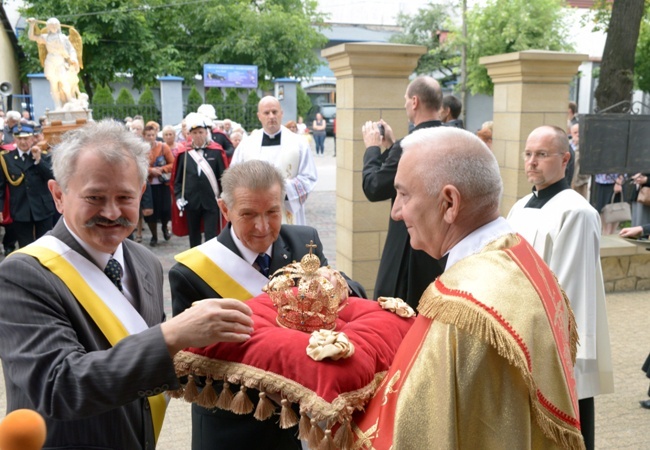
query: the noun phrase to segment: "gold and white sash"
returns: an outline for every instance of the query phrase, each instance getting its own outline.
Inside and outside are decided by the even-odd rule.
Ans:
[[[200,155],[196,149],[192,149],[187,153],[193,158],[196,163],[199,170],[199,176],[203,172],[207,177],[213,191],[216,200],[218,200],[220,193],[216,177],[211,167],[207,161],[204,157]]]
[[[188,250],[175,256],[176,261],[186,266],[195,273],[223,298],[233,298],[245,301],[262,293],[262,287],[266,285],[269,280],[259,272],[250,264],[230,250],[216,239],[212,239],[203,244]]]
[[[148,325],[137,311],[100,268],[57,238],[48,234],[26,247],[20,249],[15,253],[24,253],[38,259],[40,263],[63,281],[73,295],[95,322],[112,346],[129,335],[138,333],[147,329]],[[163,393],[147,398],[150,404],[156,441],[162,428],[167,401]]]

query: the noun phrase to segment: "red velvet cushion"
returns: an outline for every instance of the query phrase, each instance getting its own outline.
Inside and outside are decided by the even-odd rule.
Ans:
[[[242,365],[261,370],[253,378],[264,379],[268,391],[285,393],[285,388],[291,388],[290,400],[309,403],[322,402],[332,403],[342,394],[358,391],[364,402],[370,398],[374,390],[368,391],[369,386],[376,382],[376,375],[385,372],[392,361],[396,351],[414,319],[403,319],[392,313],[384,310],[374,301],[349,297],[348,304],[339,313],[336,330],[344,332],[356,348],[353,357],[336,361],[328,359],[318,362],[311,359],[305,352],[311,334],[281,327],[276,322],[277,311],[266,293],[246,302],[253,309],[254,331],[250,340],[242,344],[222,343],[203,348],[189,348],[184,354],[184,368],[190,367],[189,371],[179,370],[179,375],[193,373],[191,367],[198,369],[193,372],[200,375],[209,375],[216,379],[228,378],[232,382],[240,382],[244,379],[230,378],[229,374],[241,374]],[[347,406],[360,407],[358,394],[354,402],[338,399],[336,410]],[[219,361],[218,370],[210,365],[210,360]],[[293,382],[286,383],[281,377],[287,378]],[[186,357],[190,351],[194,356]],[[257,387],[253,384],[248,387]]]

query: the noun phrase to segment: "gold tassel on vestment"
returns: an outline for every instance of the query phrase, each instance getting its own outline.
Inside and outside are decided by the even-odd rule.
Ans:
[[[311,428],[309,434],[308,441],[308,446],[312,449],[318,449],[319,446],[325,435],[323,431],[316,420],[312,418],[311,421]]]
[[[324,432],[324,436],[320,443],[318,447],[318,450],[336,450],[331,434],[331,428],[328,427]]]
[[[577,351],[577,347],[579,343],[579,336],[577,330],[577,325],[573,311],[570,305],[570,302],[563,288],[562,290],[561,288],[564,299],[566,308],[568,315],[569,324],[570,340],[570,349],[572,361],[573,365],[575,366]]]
[[[539,425],[543,433],[554,441],[563,448],[571,450],[585,450],[584,438],[579,431],[570,430],[564,427],[561,427],[545,414],[541,407],[539,407],[537,403],[533,403],[533,410],[535,414],[537,424]]]
[[[167,391],[168,395],[172,398],[178,399],[183,398],[184,392],[184,388],[182,385],[180,388],[173,390],[171,390]]]
[[[213,380],[209,376],[206,380],[206,384],[196,398],[196,404],[202,407],[207,408],[214,408],[217,403],[217,396],[215,391],[213,387]]]
[[[298,438],[301,440],[308,441],[309,435],[311,428],[311,422],[309,417],[305,411],[301,411],[301,415],[299,423],[299,431]]]
[[[334,441],[335,447],[342,450],[348,450],[352,448],[354,442],[354,438],[351,427],[350,420],[346,419],[340,426],[336,433],[335,432]]]
[[[280,419],[279,424],[282,429],[287,429],[292,427],[298,424],[298,419],[295,413],[291,407],[291,403],[284,397],[281,401],[281,407]]]
[[[188,381],[186,385],[184,390],[183,397],[187,402],[193,402],[197,397],[199,393],[197,387],[195,383],[194,376],[190,374],[188,377]]]
[[[242,415],[247,414],[253,411],[253,404],[252,402],[246,393],[247,388],[242,384],[239,391],[232,400],[230,409],[233,413]]]
[[[274,414],[275,410],[275,406],[271,400],[270,400],[265,392],[261,391],[259,394],[259,401],[255,410],[254,416],[256,419],[261,421],[269,419]]]
[[[230,388],[230,384],[225,380],[223,384],[222,390],[217,401],[216,406],[221,409],[227,410],[231,410],[232,401],[234,396]]]

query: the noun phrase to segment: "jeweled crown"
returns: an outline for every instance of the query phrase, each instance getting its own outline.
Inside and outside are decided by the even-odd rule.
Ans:
[[[323,276],[319,270],[321,263],[319,257],[312,252],[316,247],[311,240],[308,245],[309,253],[303,257],[299,263],[294,262],[276,271],[272,276],[268,284],[263,288],[264,292],[268,293],[278,311],[277,321],[281,326],[310,333],[322,329],[335,329],[339,306],[347,300],[348,292],[347,283],[338,271],[331,271],[331,280]]]

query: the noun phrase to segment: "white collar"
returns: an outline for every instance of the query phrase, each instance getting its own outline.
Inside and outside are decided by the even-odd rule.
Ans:
[[[233,240],[243,259],[252,265],[255,261],[259,254],[253,251],[246,247],[236,235],[234,229],[231,224],[230,229],[230,233]],[[272,244],[265,252],[271,258]]]
[[[119,244],[113,255],[99,251],[93,248],[85,242],[73,232],[67,224],[64,217],[63,221],[67,229],[73,237],[88,254],[93,262],[103,271],[111,258],[116,259],[121,265],[126,273],[126,268],[123,253],[122,243]]]
[[[506,220],[502,217],[498,217],[497,219],[482,226],[472,232],[466,236],[451,249],[448,253],[448,257],[445,270],[447,270],[460,260],[468,256],[478,253],[488,244],[506,234],[514,233],[514,231]]]

